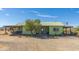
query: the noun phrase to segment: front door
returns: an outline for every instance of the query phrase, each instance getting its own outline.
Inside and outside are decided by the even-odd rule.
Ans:
[[[49,35],[49,27],[42,27],[41,30],[41,34],[44,35]]]

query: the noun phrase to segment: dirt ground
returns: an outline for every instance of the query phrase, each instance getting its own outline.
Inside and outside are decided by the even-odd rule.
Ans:
[[[14,36],[4,35],[0,35],[0,51],[78,51],[79,49],[79,37],[69,36],[62,37],[48,38],[41,38],[43,39],[39,38],[32,37],[20,36],[22,37],[18,36]]]

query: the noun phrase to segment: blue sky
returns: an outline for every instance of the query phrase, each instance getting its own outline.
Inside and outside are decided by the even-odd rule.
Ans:
[[[68,24],[74,26],[79,26],[79,9],[77,8],[0,8],[0,26],[9,25],[14,24],[21,23],[28,19],[39,19],[44,22],[48,22],[46,21],[51,22],[53,21],[66,23],[66,22],[70,23]]]

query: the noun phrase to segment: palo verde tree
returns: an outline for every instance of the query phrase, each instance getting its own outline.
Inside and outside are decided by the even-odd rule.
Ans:
[[[32,36],[33,34],[34,33],[39,33],[40,31],[41,25],[40,24],[40,20],[39,19],[31,20],[33,19],[29,19],[25,21],[24,29],[27,31],[30,31]]]
[[[40,19],[39,21],[39,19],[35,19],[34,22],[34,31],[35,33],[39,33],[41,29]]]

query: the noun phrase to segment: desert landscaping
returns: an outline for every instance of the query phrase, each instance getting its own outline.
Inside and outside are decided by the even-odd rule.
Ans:
[[[47,38],[41,38],[43,39],[39,38],[32,37],[26,36],[14,36],[4,35],[0,35],[0,50],[3,51],[75,51],[79,50],[79,37],[70,36],[60,37],[53,38],[49,38],[45,39]]]

